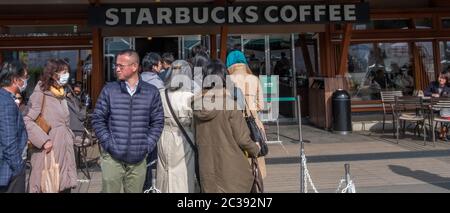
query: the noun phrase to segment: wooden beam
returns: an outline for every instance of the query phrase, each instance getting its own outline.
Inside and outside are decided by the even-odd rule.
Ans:
[[[226,26],[221,26],[220,43],[220,60],[225,63],[226,62],[227,46],[228,30],[228,26],[224,25]]]
[[[96,103],[96,101],[99,95],[104,84],[104,80],[103,57],[103,49],[102,51],[103,44],[103,40],[101,34],[101,29],[99,28],[93,28],[92,39],[93,43],[92,52],[92,66],[90,88],[90,92],[92,99],[93,103]]]
[[[305,64],[306,70],[308,74],[309,77],[314,77],[315,75],[314,70],[312,65],[311,56],[310,56],[306,41],[306,35],[304,34],[300,34],[299,37],[299,41],[301,48],[302,53]]]
[[[222,24],[220,28],[220,49],[219,58],[222,62],[226,63],[227,46],[228,30],[228,26],[223,24]],[[227,4],[227,0],[214,0],[214,5],[217,6],[226,6]]]
[[[348,49],[349,49],[352,32],[352,24],[350,23],[346,23],[345,26],[344,37],[342,43],[342,47],[340,55],[340,62],[339,66],[338,75],[343,76],[344,76],[346,72],[348,72],[347,68],[348,64]]]
[[[431,0],[430,5],[436,7],[450,7],[450,1],[446,0]]]
[[[433,40],[433,46],[434,70],[435,74],[434,76],[434,80],[437,80],[438,78],[439,73],[443,70],[441,63],[440,64],[441,58],[439,46],[439,41],[437,40]]]
[[[210,55],[211,59],[217,59],[217,38],[216,34],[211,34],[209,35],[210,41]]]
[[[327,26],[327,28],[326,32],[320,33],[319,34],[319,47],[320,53],[319,51],[320,59],[320,75],[326,77],[334,77],[334,75],[332,71],[331,58],[331,52],[332,46],[330,41],[331,37],[330,38],[330,33]]]
[[[77,59],[78,59],[76,71],[76,81],[82,81],[83,73],[84,61],[81,57],[81,50],[78,50]]]
[[[78,47],[84,46],[85,48],[91,46],[91,36],[48,36],[44,37],[6,37],[0,38],[0,48],[5,48],[12,47],[10,48],[33,47],[50,47],[55,46],[53,47],[64,46],[80,46]]]

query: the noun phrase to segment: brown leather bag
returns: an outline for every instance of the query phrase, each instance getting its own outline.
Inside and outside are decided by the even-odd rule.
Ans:
[[[49,133],[51,129],[51,126],[47,123],[43,116],[43,114],[45,103],[45,97],[46,95],[44,93],[43,98],[43,99],[41,107],[41,111],[37,118],[36,118],[35,122],[46,134],[50,134]]]

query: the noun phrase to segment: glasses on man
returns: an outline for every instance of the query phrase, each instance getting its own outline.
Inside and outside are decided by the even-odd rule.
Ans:
[[[115,63],[117,64],[113,64],[112,68],[115,69],[120,68],[118,69],[122,69],[126,67],[126,66],[130,66],[134,64],[135,63],[125,64],[121,64]]]

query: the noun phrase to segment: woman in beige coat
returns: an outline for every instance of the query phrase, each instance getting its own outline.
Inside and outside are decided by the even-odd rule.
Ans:
[[[255,119],[255,121],[259,128],[265,136],[265,131],[264,126],[259,117],[257,112],[262,110],[264,107],[263,97],[263,93],[259,79],[257,76],[253,75],[250,69],[247,64],[246,58],[242,52],[238,50],[233,50],[227,57],[227,66],[230,77],[236,87],[240,89],[244,95],[247,105],[246,109],[248,114],[252,114]],[[264,157],[258,157],[258,165],[261,172],[262,177],[265,178],[266,176],[266,170],[265,161]]]
[[[165,193],[188,193],[199,192],[198,185],[195,174],[195,155],[194,151],[177,124],[169,108],[168,102],[165,95],[165,91],[162,90],[161,98],[163,103],[165,122],[163,131],[160,139],[158,143],[157,176],[156,181],[156,188]],[[165,85],[171,105],[178,119],[184,128],[191,140],[195,143],[192,128],[193,112],[191,107],[192,99],[194,95],[191,91],[192,73],[189,63],[183,60],[177,60],[172,63],[170,74],[167,78]]]
[[[44,167],[44,155],[52,151],[54,153],[55,160],[59,165],[60,177],[59,192],[68,192],[77,185],[77,175],[73,143],[74,135],[69,127],[70,117],[63,86],[67,83],[69,75],[69,67],[63,60],[59,60],[50,59],[46,64],[42,76],[30,98],[29,104],[26,112],[24,118],[30,141],[33,145],[31,152],[31,175],[29,181],[29,192],[34,193],[42,192],[41,187],[41,174]],[[44,119],[51,127],[48,136],[35,122],[41,112]],[[45,97],[44,105],[42,105]]]

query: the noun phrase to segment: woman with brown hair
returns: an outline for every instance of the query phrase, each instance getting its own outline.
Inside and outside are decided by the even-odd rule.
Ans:
[[[74,133],[69,129],[70,117],[66,100],[64,87],[67,83],[69,78],[69,66],[65,61],[58,59],[51,59],[47,61],[40,79],[31,96],[24,118],[30,141],[34,145],[31,154],[31,173],[29,183],[29,192],[34,193],[43,192],[41,185],[41,177],[44,166],[45,155],[53,152],[56,163],[59,164],[59,192],[70,192],[71,188],[76,187],[77,175],[73,145]],[[36,121],[40,115],[51,128],[47,133]],[[50,155],[47,160],[50,162]]]

